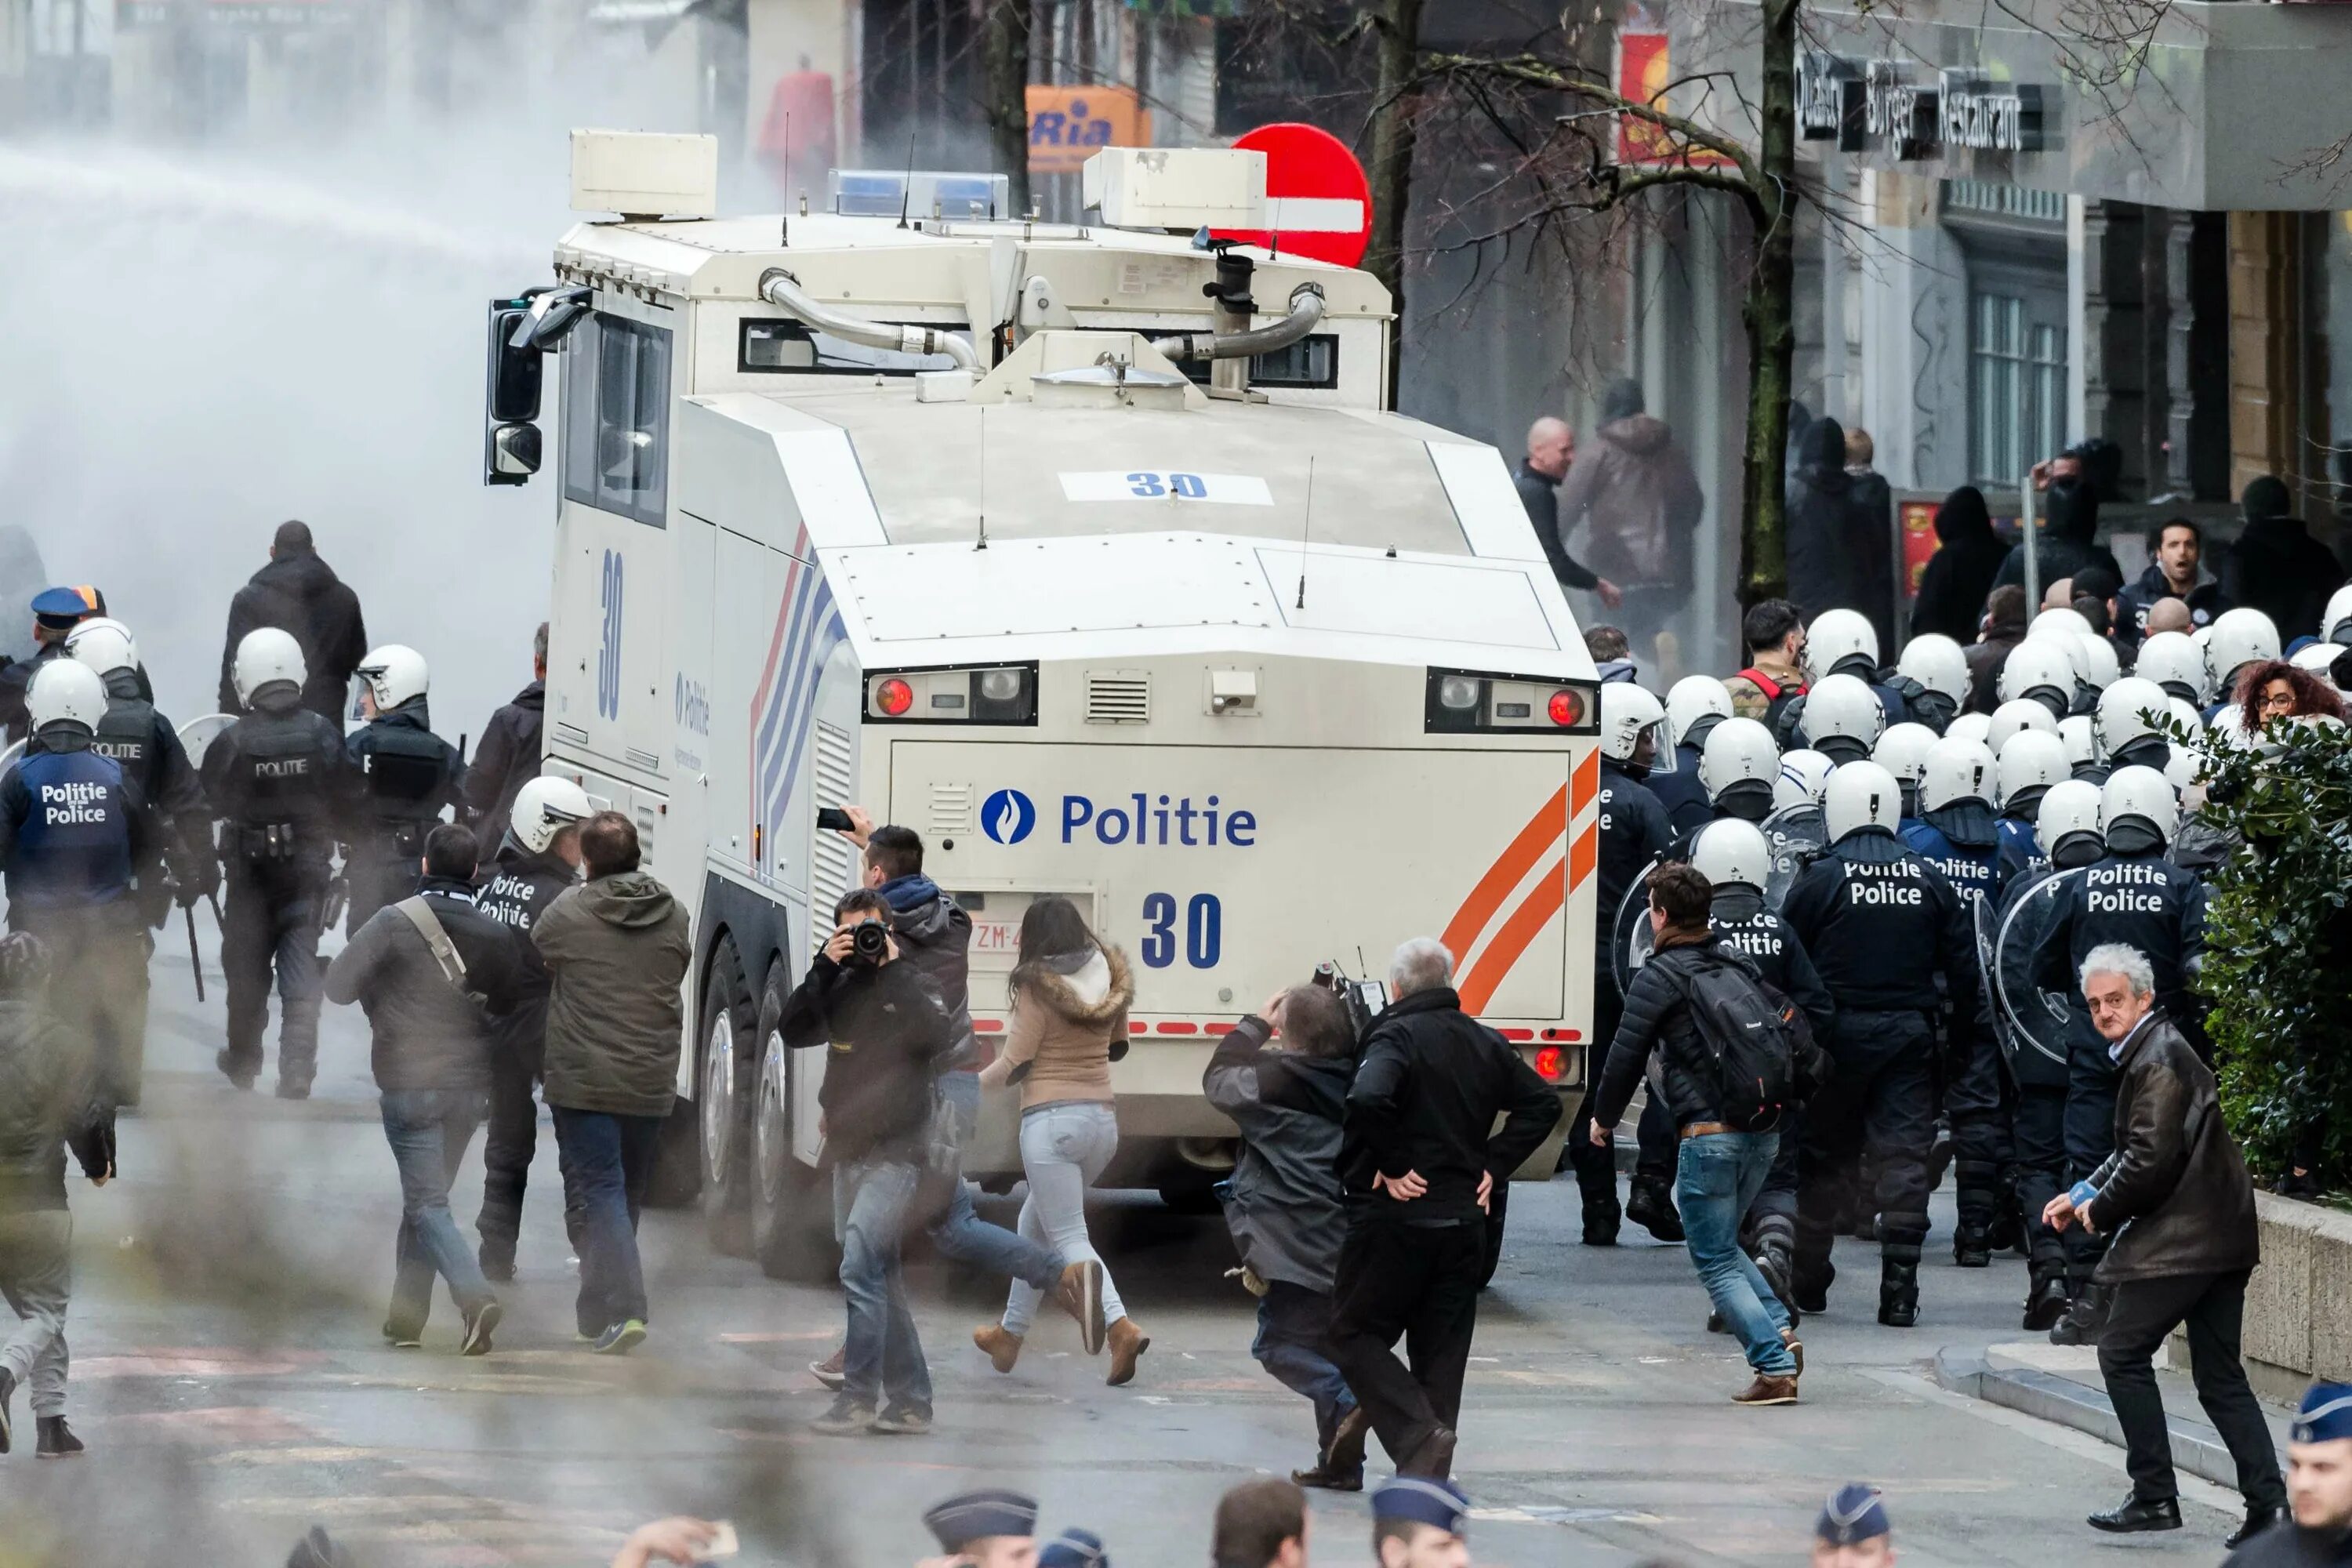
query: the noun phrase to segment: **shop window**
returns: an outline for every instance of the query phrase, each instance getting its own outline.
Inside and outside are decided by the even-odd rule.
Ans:
[[[1977,483],[2015,486],[2033,463],[2058,452],[2063,447],[2066,396],[2064,330],[2056,324],[2034,320],[2025,299],[1979,290],[1970,299],[1970,469]]]
[[[657,527],[666,526],[667,466],[672,335],[669,330],[599,312],[571,335],[562,350],[566,363],[562,394],[564,492],[567,498]]]

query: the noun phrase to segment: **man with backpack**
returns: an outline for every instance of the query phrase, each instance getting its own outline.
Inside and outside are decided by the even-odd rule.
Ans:
[[[1733,1402],[1750,1407],[1796,1403],[1802,1355],[1788,1310],[1738,1243],[1743,1218],[1763,1185],[1778,1152],[1781,1119],[1820,1073],[1820,1055],[1799,1009],[1763,981],[1752,963],[1710,928],[1713,887],[1693,866],[1664,865],[1648,879],[1654,952],[1629,985],[1622,1021],[1609,1051],[1597,1093],[1591,1142],[1604,1148],[1654,1051],[1658,1053],[1663,1096],[1680,1134],[1676,1195],[1693,1262],[1725,1324],[1740,1341],[1755,1376]]]

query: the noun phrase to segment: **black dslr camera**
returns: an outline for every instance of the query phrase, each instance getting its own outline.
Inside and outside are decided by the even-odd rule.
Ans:
[[[871,967],[880,965],[887,958],[889,938],[887,927],[879,919],[866,919],[852,929],[851,963]]]
[[[1326,961],[1317,965],[1309,983],[1336,995],[1344,1005],[1353,1032],[1359,1043],[1387,1002],[1386,988],[1380,981],[1350,979],[1336,962]]]

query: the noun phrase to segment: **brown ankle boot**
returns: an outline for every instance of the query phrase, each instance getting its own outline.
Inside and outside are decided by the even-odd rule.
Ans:
[[[1099,1354],[1104,1346],[1107,1329],[1103,1310],[1104,1269],[1097,1260],[1086,1260],[1070,1264],[1063,1270],[1055,1293],[1058,1300],[1081,1326],[1083,1349],[1089,1355]]]
[[[1013,1370],[1024,1343],[1023,1337],[1011,1332],[996,1323],[989,1323],[975,1329],[972,1336],[974,1344],[988,1356],[998,1373],[1009,1373]]]
[[[1131,1381],[1135,1373],[1139,1358],[1150,1345],[1150,1338],[1129,1318],[1122,1318],[1108,1325],[1107,1339],[1111,1359],[1106,1382],[1108,1386],[1121,1386]]]

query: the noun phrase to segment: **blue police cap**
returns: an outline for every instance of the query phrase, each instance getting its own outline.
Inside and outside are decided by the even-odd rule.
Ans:
[[[1891,1533],[1891,1526],[1877,1489],[1861,1483],[1849,1483],[1829,1496],[1816,1526],[1816,1537],[1831,1545],[1842,1546],[1853,1545]]]
[[[57,629],[70,627],[92,613],[96,607],[95,591],[83,588],[60,586],[45,590],[31,600],[31,607],[37,618]]]
[[[2291,1428],[2291,1440],[2299,1443],[2314,1443],[2352,1438],[2352,1384],[2323,1382],[2315,1384],[2306,1391]]]
[[[1075,1527],[1067,1529],[1040,1550],[1038,1561],[1039,1568],[1109,1568],[1109,1560],[1103,1541],[1092,1531]]]
[[[924,1522],[937,1538],[943,1552],[957,1553],[971,1542],[999,1536],[1033,1537],[1039,1506],[1034,1499],[1014,1491],[991,1489],[958,1494],[937,1503],[923,1515]]]
[[[1370,1502],[1375,1521],[1401,1520],[1419,1522],[1457,1536],[1466,1534],[1466,1516],[1470,1504],[1466,1494],[1449,1481],[1432,1478],[1398,1476],[1376,1488]]]

